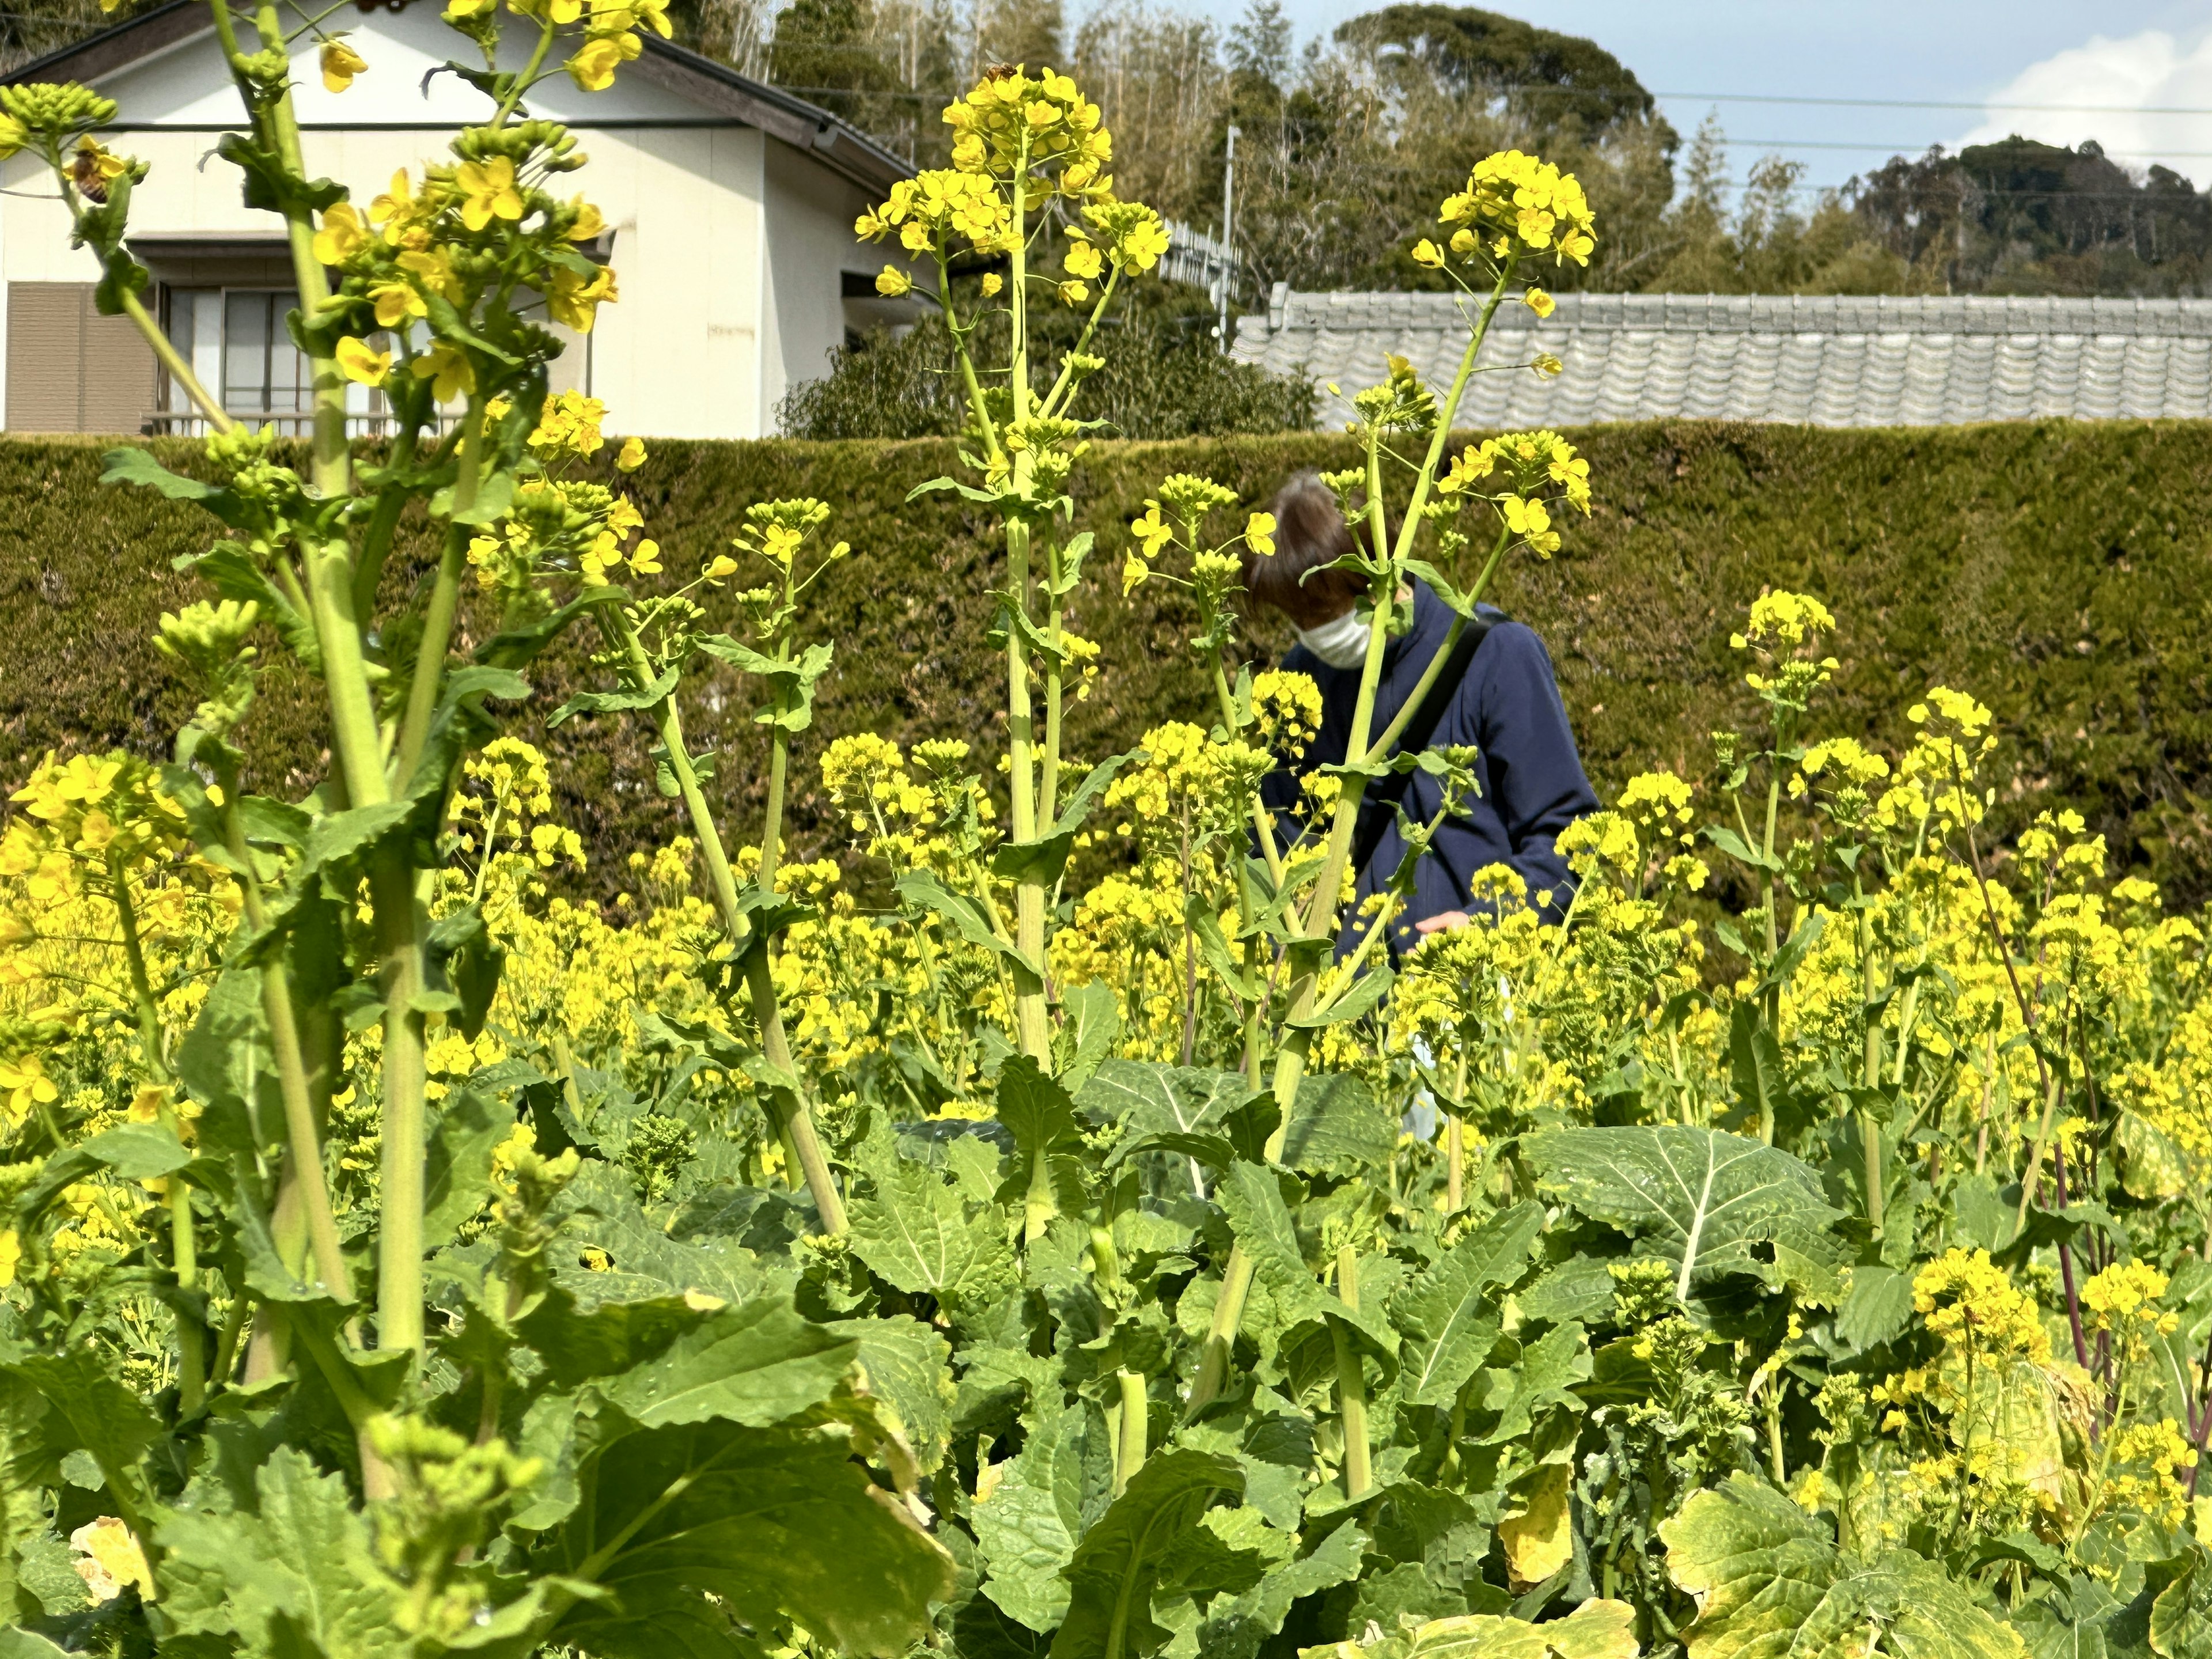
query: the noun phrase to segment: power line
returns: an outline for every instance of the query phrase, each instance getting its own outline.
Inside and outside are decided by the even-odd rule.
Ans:
[[[2099,114],[2147,114],[2212,117],[2212,108],[2174,106],[2098,106],[2005,102],[2001,100],[1956,101],[1849,98],[1800,95],[1654,92],[1649,95],[1659,100],[1684,101],[1749,103],[1841,107],[1919,109],[1973,112],[2000,110],[2010,112]],[[1581,89],[1559,88],[1569,94]]]
[[[1723,147],[1794,149],[1886,151],[1901,155],[1914,149],[1925,150],[1932,146],[1868,143],[1773,139],[1732,139],[1723,137],[1718,141]],[[2100,152],[2106,159],[2157,161],[2170,159],[2212,159],[2212,151],[2180,151],[2167,150],[2153,153]]]

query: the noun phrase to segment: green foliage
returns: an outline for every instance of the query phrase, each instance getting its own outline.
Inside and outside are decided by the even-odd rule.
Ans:
[[[1904,1659],[2024,1659],[2026,1648],[2017,1632],[1982,1609],[1937,1567],[1910,1551],[1896,1551],[1867,1564],[1838,1552],[1825,1524],[1754,1477],[1737,1474],[1722,1486],[1696,1493],[1662,1529],[1674,1582],[1698,1598],[1698,1619],[1686,1634],[1691,1659],[1733,1659],[1779,1650],[1815,1659],[1858,1659],[1879,1652]]]
[[[1086,381],[1076,409],[1085,418],[1102,421],[1110,435],[1146,440],[1302,431],[1313,425],[1315,395],[1310,382],[1225,359],[1212,339],[1212,317],[1187,308],[1182,315],[1153,309],[1135,312],[1105,333],[1112,353],[1103,369]],[[779,425],[795,437],[826,440],[947,437],[962,430],[963,402],[942,322],[931,317],[896,337],[883,330],[833,352],[830,374],[793,389],[779,408]]]
[[[2197,617],[2195,496],[2212,482],[2212,452],[2193,426],[2027,424],[1898,433],[1681,423],[1576,434],[1613,489],[1556,559],[1505,571],[1498,601],[1545,637],[1601,796],[1659,757],[1690,776],[1705,766],[1707,732],[1741,724],[1752,703],[1718,624],[1768,584],[1829,595],[1880,592],[1878,607],[1838,604],[1840,672],[1827,694],[1836,729],[1894,746],[1908,735],[1899,714],[1913,689],[1940,682],[1975,687],[1996,713],[1996,825],[2002,838],[2045,808],[2068,805],[2182,904],[2212,890],[2212,845],[2202,825],[2212,786],[2212,743],[2197,690],[2212,666]],[[787,488],[836,501],[851,559],[802,600],[806,635],[855,641],[817,688],[814,722],[798,744],[790,827],[806,857],[841,845],[839,822],[811,783],[813,759],[837,736],[872,728],[903,744],[982,726],[997,662],[982,619],[954,595],[993,580],[977,524],[939,497],[906,502],[907,482],[945,471],[949,447],[670,442],[635,477],[645,507],[670,547],[715,549],[739,528],[734,505]],[[0,682],[0,771],[19,777],[46,750],[160,750],[195,696],[147,642],[157,617],[189,599],[191,581],[167,567],[201,545],[191,508],[142,492],[98,489],[99,450],[82,442],[0,442],[0,470],[19,555],[2,568],[22,657],[46,668]],[[1079,590],[1073,620],[1102,646],[1105,676],[1068,719],[1079,752],[1111,753],[1116,736],[1175,718],[1210,718],[1204,680],[1177,643],[1188,601],[1151,586],[1124,607],[1103,563]],[[517,728],[551,754],[561,817],[584,831],[601,893],[623,883],[623,859],[657,838],[662,813],[647,734],[633,726],[544,734],[538,721],[582,682],[578,648],[556,644],[534,674],[540,691]],[[1291,471],[1346,464],[1343,440],[1297,435],[1160,447],[1098,444],[1079,465],[1079,521],[1115,548],[1162,471],[1206,471],[1262,505]],[[320,742],[302,672],[280,657],[264,673],[254,721],[241,734],[251,788],[296,791],[319,775]],[[713,671],[686,683],[678,701],[705,748],[744,744],[751,702]],[[707,782],[725,810],[757,813],[760,781],[742,768]],[[418,538],[393,556],[386,592],[404,599],[429,553]],[[725,596],[707,593],[709,627],[736,623]],[[188,446],[156,448],[189,471]]]

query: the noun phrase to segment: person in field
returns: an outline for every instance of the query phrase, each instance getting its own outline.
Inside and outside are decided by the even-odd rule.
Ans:
[[[1572,878],[1554,844],[1560,832],[1600,805],[1584,774],[1547,651],[1534,631],[1485,604],[1464,630],[1455,651],[1400,739],[1400,748],[1470,746],[1479,749],[1479,794],[1443,825],[1416,869],[1410,905],[1393,927],[1394,950],[1422,933],[1465,922],[1475,872],[1500,863],[1517,872],[1545,919],[1557,921],[1571,897]],[[1322,696],[1320,732],[1295,767],[1279,768],[1261,792],[1283,834],[1296,835],[1300,772],[1344,761],[1369,635],[1363,577],[1327,567],[1352,550],[1352,535],[1329,489],[1311,472],[1289,480],[1273,503],[1276,552],[1245,555],[1242,580],[1253,602],[1282,611],[1298,633],[1281,666],[1312,676]],[[1362,929],[1358,905],[1388,885],[1406,853],[1394,806],[1425,823],[1441,808],[1440,781],[1419,770],[1370,784],[1352,849],[1358,866],[1358,900],[1347,910],[1346,942]],[[1370,731],[1379,734],[1393,721],[1445,638],[1454,614],[1425,581],[1413,582],[1411,628],[1387,641]]]

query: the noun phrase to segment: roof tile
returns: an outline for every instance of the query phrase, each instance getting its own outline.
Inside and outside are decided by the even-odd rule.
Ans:
[[[2212,301],[1960,296],[1800,296],[1566,295],[1540,331],[1518,307],[1497,320],[1485,356],[1489,364],[1527,363],[1540,349],[1559,356],[1566,369],[1556,380],[1508,371],[1480,374],[1470,384],[1462,414],[1473,424],[1516,425],[1696,416],[1834,425],[1926,424],[2044,417],[2205,418],[2212,416]],[[1448,380],[1456,368],[1465,337],[1464,301],[1443,293],[1304,294],[1280,290],[1267,313],[1241,318],[1233,356],[1344,389],[1322,395],[1319,423],[1335,427],[1351,417],[1350,392],[1380,378],[1387,354],[1407,355],[1433,380]]]

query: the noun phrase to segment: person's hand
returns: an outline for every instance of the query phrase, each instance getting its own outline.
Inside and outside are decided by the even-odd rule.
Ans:
[[[1416,923],[1416,931],[1425,936],[1438,932],[1458,928],[1468,925],[1470,917],[1464,911],[1452,910],[1440,913],[1421,920]]]

